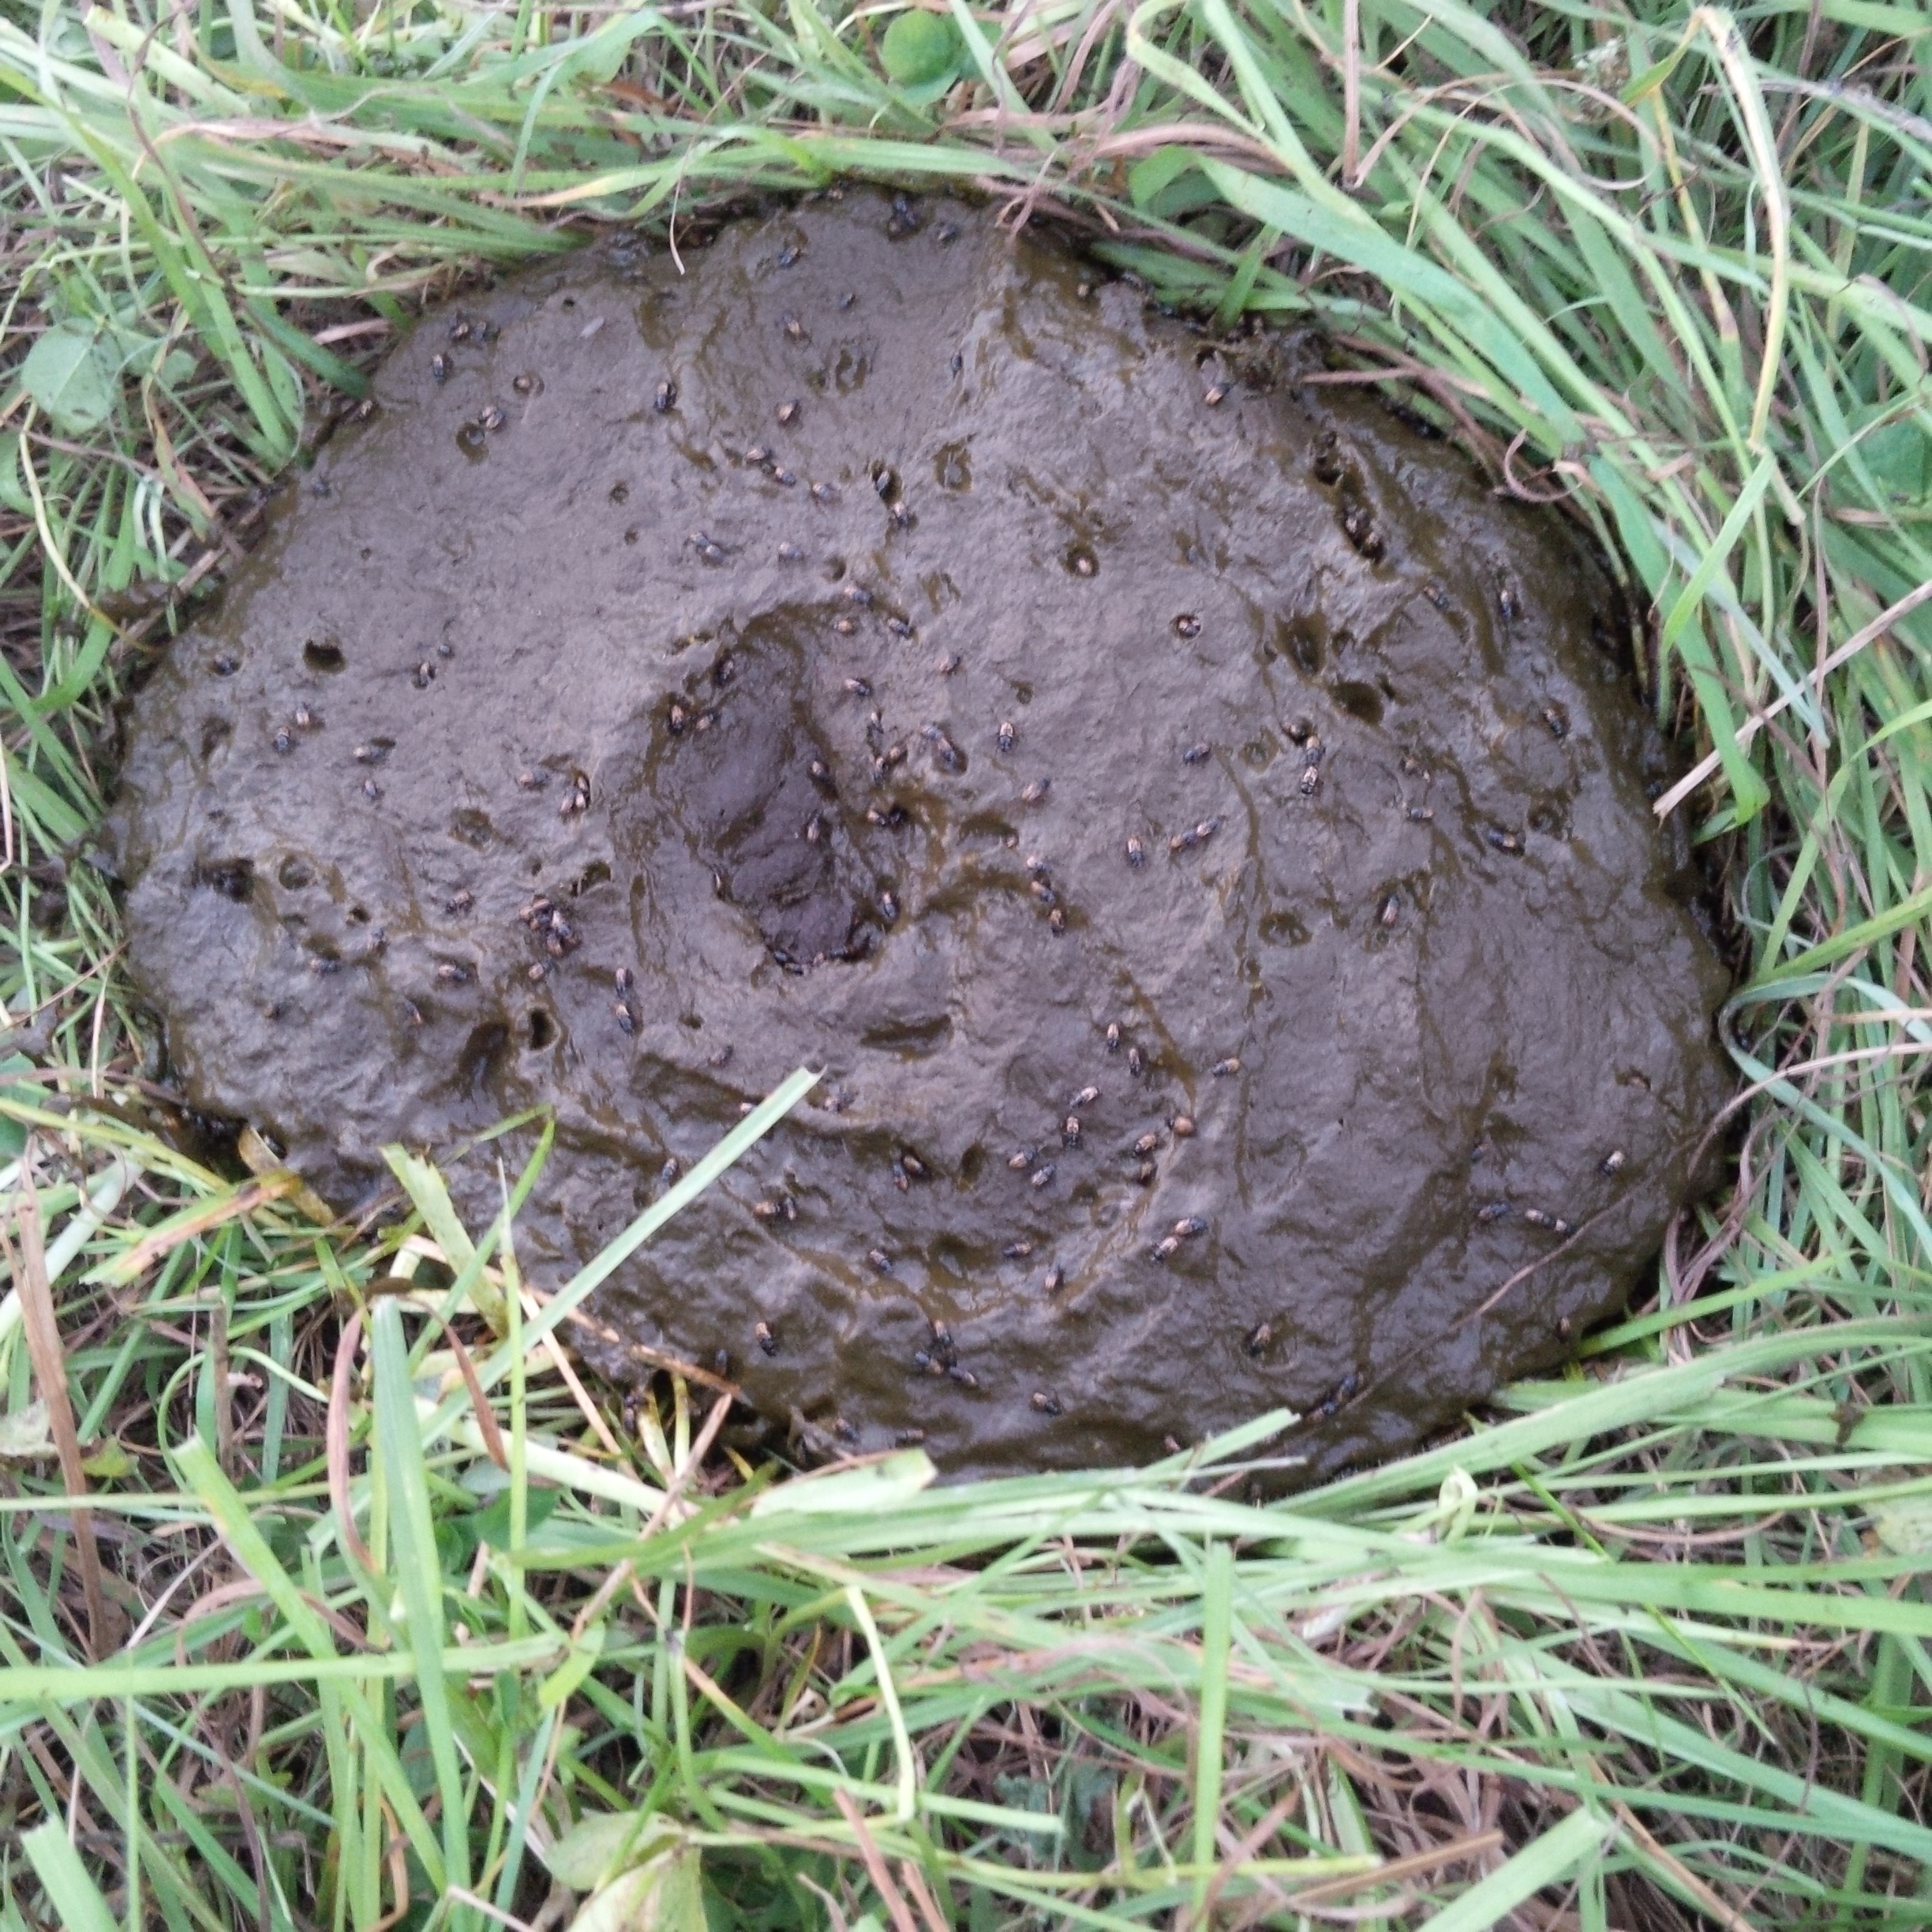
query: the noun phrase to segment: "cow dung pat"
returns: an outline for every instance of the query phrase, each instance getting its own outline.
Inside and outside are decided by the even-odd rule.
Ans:
[[[1606,581],[1552,515],[1497,500],[1444,445],[1368,402],[1297,380],[1320,365],[1307,344],[1220,345],[1151,313],[1136,290],[964,207],[848,193],[726,227],[679,263],[631,242],[530,270],[417,324],[279,510],[261,546],[138,695],[115,821],[136,974],[196,1106],[257,1123],[326,1200],[351,1211],[385,1185],[384,1143],[436,1153],[474,1226],[532,1134],[471,1144],[506,1116],[550,1110],[556,1141],[518,1229],[525,1271],[556,1286],[796,1066],[826,1069],[810,1101],[609,1279],[593,1307],[637,1343],[734,1376],[758,1411],[822,1452],[923,1440],[949,1473],[1125,1462],[1286,1405],[1306,1418],[1282,1445],[1322,1467],[1399,1450],[1614,1306],[1693,1182],[1694,1152],[1728,1090],[1709,1024],[1725,982],[1646,801],[1662,756],[1631,688]]]

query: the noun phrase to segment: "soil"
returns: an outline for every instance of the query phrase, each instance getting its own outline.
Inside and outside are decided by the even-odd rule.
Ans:
[[[549,1109],[556,1144],[517,1234],[526,1272],[556,1287],[796,1066],[825,1069],[809,1102],[599,1291],[599,1316],[648,1346],[732,1375],[755,1409],[822,1454],[923,1440],[948,1474],[1127,1463],[1286,1405],[1305,1418],[1282,1442],[1320,1470],[1404,1448],[1614,1309],[1694,1183],[1694,1155],[1731,1087],[1710,1024],[1726,979],[1690,904],[1696,883],[1649,807],[1666,762],[1638,700],[1608,582],[1554,514],[1498,500],[1453,450],[1373,404],[1304,380],[1320,358],[1290,341],[1222,344],[1151,312],[1136,288],[963,206],[850,193],[729,226],[680,260],[632,240],[527,271],[410,332],[224,595],[140,693],[114,822],[136,975],[195,1106],[253,1121],[330,1204],[353,1211],[386,1185],[385,1142],[436,1152],[474,1225],[534,1130],[470,1144],[506,1116]]]

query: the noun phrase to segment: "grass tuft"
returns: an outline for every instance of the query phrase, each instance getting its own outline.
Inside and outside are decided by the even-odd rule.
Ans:
[[[1932,1922],[1932,1615],[1919,1580],[1932,1541],[1926,948],[1932,901],[1931,68],[1923,9],[1881,0],[1464,5],[1463,0],[952,0],[915,31],[897,6],[728,0],[575,9],[443,0],[3,0],[0,15],[0,1924],[238,1927],[1240,1926],[1855,1928]],[[128,685],[247,550],[278,473],[306,459],[415,308],[470,279],[616,225],[672,239],[742,197],[850,176],[992,195],[1012,217],[1064,222],[1177,305],[1326,331],[1331,380],[1381,388],[1457,436],[1505,492],[1563,503],[1623,560],[1651,699],[1701,762],[1657,807],[1720,864],[1740,969],[1723,1030],[1745,1081],[1730,1194],[1682,1219],[1633,1310],[1562,1377],[1511,1388],[1453,1442],[1267,1507],[1248,1498],[1278,1418],[1155,1467],[936,1488],[920,1452],[800,1476],[717,1448],[723,1409],[702,1382],[647,1373],[627,1401],[586,1390],[564,1344],[614,1252],[564,1284],[522,1279],[510,1206],[491,1229],[460,1226],[432,1169],[397,1154],[398,1219],[374,1233],[316,1226],[283,1177],[212,1166],[118,974],[118,915],[91,844]],[[799,1097],[794,1082],[623,1240],[642,1241]]]

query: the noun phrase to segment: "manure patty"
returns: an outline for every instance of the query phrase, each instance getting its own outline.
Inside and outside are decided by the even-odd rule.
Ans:
[[[469,1145],[507,1115],[547,1109],[556,1144],[517,1230],[526,1274],[556,1287],[795,1066],[826,1069],[810,1101],[599,1291],[598,1318],[648,1348],[730,1374],[758,1411],[822,1455],[923,1440],[949,1474],[1123,1463],[1286,1406],[1304,1418],[1275,1448],[1322,1468],[1401,1450],[1613,1308],[1693,1185],[1695,1150],[1729,1088],[1709,1024],[1725,979],[1691,908],[1694,883],[1649,810],[1664,758],[1633,691],[1609,584],[1554,515],[1500,500],[1440,440],[1310,376],[1320,349],[1260,336],[1221,343],[1151,313],[1136,289],[962,206],[846,192],[727,225],[676,259],[632,240],[533,269],[421,321],[276,513],[267,538],[138,696],[114,825],[136,975],[196,1106],[254,1121],[331,1204],[352,1211],[386,1184],[385,1143],[435,1152],[474,1226],[534,1131]]]

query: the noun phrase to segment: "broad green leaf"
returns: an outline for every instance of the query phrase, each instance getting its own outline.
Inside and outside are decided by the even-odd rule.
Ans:
[[[465,1559],[477,1542],[487,1542],[497,1551],[507,1550],[511,1538],[510,1496],[507,1488],[489,1504],[467,1516],[455,1518],[453,1526],[462,1532],[467,1541]],[[552,1515],[565,1493],[558,1488],[531,1488],[526,1494],[526,1537],[540,1529]]]
[[[118,392],[117,357],[95,325],[70,318],[54,324],[36,340],[21,366],[19,380],[29,394],[58,429],[80,432],[99,426],[111,413]]]
[[[921,88],[949,79],[957,70],[964,48],[957,28],[949,17],[919,9],[901,13],[889,24],[880,44],[880,62],[888,78],[900,88]]]
[[[1932,1555],[1932,1497],[1913,1496],[1898,1498],[1878,1505],[1873,1511],[1872,1522],[1878,1540],[1886,1548],[1900,1555]]]
[[[1859,447],[1871,473],[1896,501],[1913,504],[1932,499],[1932,435],[1916,416],[1886,424],[1865,436]]]
[[[153,367],[165,344],[165,338],[122,324],[110,322],[102,331],[102,349],[110,354],[118,370],[141,374]]]
[[[155,378],[164,388],[178,388],[193,376],[197,365],[197,358],[191,352],[177,347],[168,351],[162,359]]]
[[[571,1922],[570,1932],[710,1932],[702,1898],[701,1855],[695,1846],[676,1844],[623,1872],[586,1903]]]
[[[649,1856],[665,1836],[676,1828],[660,1814],[631,1810],[584,1816],[542,1854],[544,1863],[556,1880],[578,1892],[591,1892],[625,1866]]]
[[[81,1466],[84,1473],[99,1481],[114,1482],[122,1481],[134,1472],[138,1465],[117,1436],[110,1435],[103,1438],[83,1460]]]

